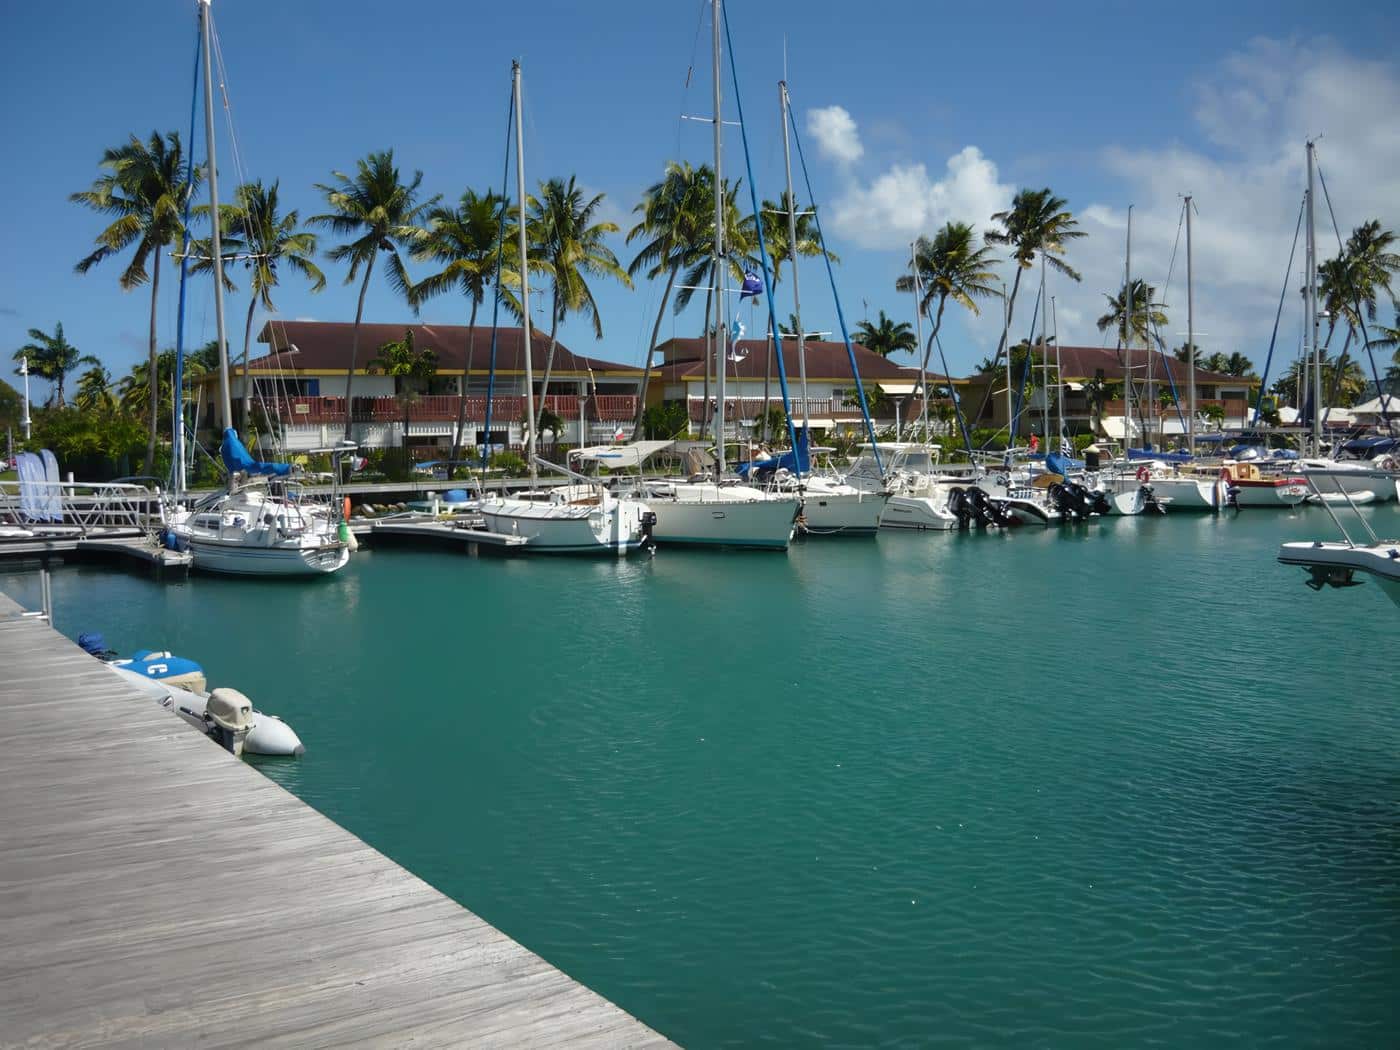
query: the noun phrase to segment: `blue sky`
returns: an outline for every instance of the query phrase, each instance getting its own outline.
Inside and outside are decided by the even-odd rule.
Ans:
[[[1400,71],[1393,65],[1400,15],[1392,4],[1184,3],[1149,11],[1134,5],[1013,3],[948,6],[900,0],[859,5],[781,0],[729,5],[758,190],[773,198],[783,189],[776,95],[786,41],[789,82],[830,247],[842,256],[837,285],[850,323],[881,309],[909,320],[909,303],[892,290],[912,236],[956,217],[980,226],[1019,187],[1048,185],[1069,201],[1090,234],[1070,255],[1085,281],[1053,287],[1064,342],[1097,345],[1101,296],[1121,279],[1123,211],[1134,203],[1136,274],[1164,283],[1184,191],[1197,195],[1197,327],[1204,347],[1264,357],[1301,187],[1303,137],[1321,133],[1320,154],[1344,229],[1369,217],[1400,226]],[[708,161],[710,128],[678,117],[709,112],[708,4],[699,1],[506,4],[215,0],[237,139],[249,176],[281,179],[284,202],[308,217],[321,209],[313,184],[372,150],[391,146],[404,169],[423,169],[427,191],[449,195],[499,184],[511,57],[524,60],[527,168],[529,179],[571,174],[607,198],[606,213],[625,227],[638,196],[672,157]],[[0,335],[7,358],[29,329],[62,321],[71,340],[121,374],[145,352],[148,293],[117,289],[118,261],[74,275],[102,220],[66,199],[92,181],[101,151],[131,133],[188,126],[195,15],[188,0],[128,0],[99,18],[91,4],[72,0],[0,9],[0,97],[11,162],[0,168],[5,199],[0,266]],[[605,339],[596,344],[583,324],[567,321],[562,336],[575,349],[622,362],[641,360],[661,291],[642,282],[635,291],[599,284]],[[281,317],[350,320],[356,292],[328,262],[329,288],[314,296],[291,277],[276,297]],[[995,345],[999,322],[955,315],[944,330],[953,370],[968,368]],[[803,269],[806,327],[836,325],[823,272]],[[369,321],[411,320],[411,312],[376,278],[365,311]],[[207,283],[191,289],[190,340],[212,337],[212,299]],[[175,280],[162,280],[161,344],[174,341]],[[465,304],[442,298],[423,308],[424,321],[462,322]],[[696,311],[665,322],[664,333],[694,334],[702,322]],[[227,130],[220,126],[221,182],[236,182]],[[736,128],[727,135],[726,173],[738,174],[742,157]],[[1028,326],[1034,289],[1017,303],[1018,329]],[[241,318],[242,294],[230,299],[230,317]],[[779,316],[792,307],[780,285]]]

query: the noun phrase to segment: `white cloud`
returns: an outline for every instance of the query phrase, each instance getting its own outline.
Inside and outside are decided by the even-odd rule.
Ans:
[[[923,163],[896,163],[867,183],[852,181],[832,205],[834,227],[844,236],[866,248],[905,248],[917,235],[930,233],[947,221],[975,217],[980,221],[1009,205],[1013,187],[999,181],[997,166],[973,146],[967,146],[947,160],[944,176],[935,180]]]
[[[827,107],[808,110],[806,123],[809,133],[814,137],[823,156],[844,166],[852,165],[863,156],[864,152],[856,123],[847,110],[837,104]]]
[[[1195,149],[1178,144],[1152,149],[1105,148],[1103,166],[1123,182],[1122,200],[1134,201],[1134,274],[1160,287],[1164,282],[1180,222],[1182,193],[1192,193],[1198,210],[1193,229],[1196,328],[1205,350],[1242,351],[1263,367],[1305,182],[1305,140],[1320,135],[1318,153],[1343,239],[1353,226],[1373,217],[1394,229],[1400,195],[1400,77],[1394,68],[1345,53],[1334,42],[1257,39],[1230,55],[1196,85],[1195,118],[1205,145]],[[1121,284],[1126,208],[1096,202],[1080,212],[1087,238],[1074,247],[1075,262],[1085,271],[1082,286],[1060,292],[1096,317],[1102,292]],[[1186,326],[1184,244],[1179,247],[1169,298],[1170,331],[1162,335],[1179,345]],[[1274,373],[1297,351],[1298,295],[1288,294],[1275,357]],[[1337,241],[1320,187],[1316,213],[1319,258],[1335,254]],[[1301,243],[1292,268],[1290,291],[1301,286]],[[1079,335],[1082,342],[1097,334],[1091,329]]]

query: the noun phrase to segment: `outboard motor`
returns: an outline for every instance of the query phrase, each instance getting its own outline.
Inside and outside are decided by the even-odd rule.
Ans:
[[[1006,528],[1018,523],[1011,511],[1009,502],[1004,500],[990,499],[988,505],[991,523],[997,527]]]
[[[970,501],[972,514],[978,528],[985,528],[992,523],[991,505],[992,501],[990,496],[979,487],[973,487],[966,491]]]
[[[1166,507],[1156,499],[1152,486],[1148,485],[1141,486],[1144,503],[1144,512],[1166,515]]]
[[[973,515],[970,498],[967,491],[960,487],[954,487],[950,490],[946,509],[957,518],[959,530],[969,530]]]
[[[239,691],[227,688],[217,688],[210,693],[204,717],[210,735],[223,747],[236,757],[242,753],[245,741],[253,725],[252,702]]]
[[[1107,493],[1101,490],[1096,490],[1091,493],[1085,493],[1091,497],[1090,504],[1093,512],[1102,515],[1108,515],[1111,511],[1112,507]]]
[[[657,523],[657,514],[653,511],[647,510],[640,515],[641,537],[641,546],[650,553],[654,554],[656,547],[656,542],[654,538],[654,529]]]

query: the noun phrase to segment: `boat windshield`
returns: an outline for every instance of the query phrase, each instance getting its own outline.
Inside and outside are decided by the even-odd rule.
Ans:
[[[926,449],[912,449],[901,452],[893,465],[900,468],[914,472],[930,472],[935,462]]]

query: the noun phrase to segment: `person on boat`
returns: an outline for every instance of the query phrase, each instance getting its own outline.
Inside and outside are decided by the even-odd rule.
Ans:
[[[1086,471],[1094,472],[1100,470],[1101,456],[1101,451],[1096,443],[1090,443],[1083,451],[1085,459],[1085,467]]]
[[[1032,432],[1029,439],[1029,452],[1034,455],[1038,452],[1039,444],[1039,440],[1038,435],[1034,432]]]

